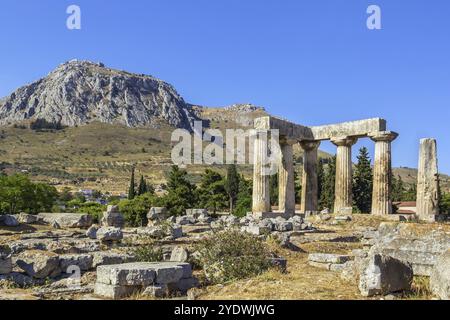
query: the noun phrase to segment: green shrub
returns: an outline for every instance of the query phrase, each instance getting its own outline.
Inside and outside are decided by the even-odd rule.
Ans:
[[[138,262],[155,262],[162,261],[163,259],[163,252],[162,248],[156,245],[154,240],[150,239],[144,245],[140,245],[132,249],[132,253]]]
[[[212,283],[221,283],[229,281],[251,277],[260,274],[270,268],[271,265],[269,259],[270,253],[264,242],[255,236],[248,233],[242,232],[237,229],[229,229],[215,233],[196,245],[195,249],[198,253],[195,261],[203,270],[207,279]]]

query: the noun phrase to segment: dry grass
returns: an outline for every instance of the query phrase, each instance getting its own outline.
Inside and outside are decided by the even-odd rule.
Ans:
[[[250,300],[265,300],[269,299],[288,300],[323,300],[336,299],[340,300],[353,299],[361,299],[355,286],[341,280],[339,273],[333,272],[312,267],[307,264],[307,254],[290,252],[285,250],[284,257],[288,259],[288,272],[284,274],[275,269],[271,270],[251,279],[243,280],[227,284],[208,287],[198,292],[198,299],[205,300],[218,300],[222,299],[227,300],[237,299]]]

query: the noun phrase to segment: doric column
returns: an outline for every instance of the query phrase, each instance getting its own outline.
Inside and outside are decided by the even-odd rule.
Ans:
[[[391,142],[397,138],[398,134],[394,132],[386,131],[382,132],[377,132],[369,135],[371,139],[375,142],[375,155],[374,159],[373,182],[372,204],[371,213],[377,215],[383,215],[392,214],[391,185]]]
[[[297,141],[293,141],[284,139],[280,139],[280,146],[281,152],[280,163],[278,167],[279,197],[279,211],[287,214],[291,215],[295,214],[295,187],[294,174],[293,151],[293,145]]]
[[[340,137],[331,139],[332,143],[337,146],[336,163],[335,193],[334,212],[339,213],[351,211],[353,205],[352,200],[352,147],[358,139],[350,137]]]
[[[302,141],[300,144],[304,152],[303,157],[303,165],[302,186],[301,207],[301,211],[304,213],[308,211],[318,211],[318,179],[317,174],[318,152],[318,148],[320,144],[320,141]]]
[[[263,212],[271,212],[270,198],[269,177],[267,168],[268,158],[268,131],[264,130],[253,130],[252,133],[254,136],[254,152],[253,156],[254,160],[253,167],[253,187],[252,206],[252,210],[254,213]]]
[[[420,140],[419,160],[417,186],[417,203],[416,212],[420,220],[428,221],[440,213],[439,208],[439,179],[437,157],[437,144],[435,139],[429,138]]]

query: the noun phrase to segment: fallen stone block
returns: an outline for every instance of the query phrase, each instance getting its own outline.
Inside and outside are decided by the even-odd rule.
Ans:
[[[19,226],[20,223],[18,221],[13,215],[0,215],[0,226],[15,227]]]
[[[101,220],[101,223],[103,227],[108,227],[123,228],[125,225],[125,220],[123,216],[120,212],[118,206],[110,205],[109,205],[106,212],[103,212],[103,216]]]
[[[276,220],[275,225],[274,223],[274,228],[276,231],[283,232],[292,231],[293,229],[293,223],[289,221],[282,221]]]
[[[40,220],[39,219],[37,215],[33,215],[25,213],[20,213],[18,219],[17,219],[20,223],[27,224],[31,224],[36,223]]]
[[[287,259],[279,257],[275,258],[271,258],[270,261],[270,262],[273,267],[279,268],[279,270],[283,273],[287,272]]]
[[[168,287],[171,292],[176,292],[185,293],[189,290],[200,285],[198,279],[192,277],[190,278],[183,278],[176,282],[168,284]]]
[[[93,252],[92,255],[93,256],[92,267],[95,268],[98,266],[104,265],[108,265],[121,264],[126,263],[133,262],[134,258],[133,256],[127,254],[111,252],[109,251],[101,251],[99,252]]]
[[[346,255],[335,254],[317,253],[313,253],[308,255],[308,261],[316,262],[321,263],[342,264],[352,259],[352,256]]]
[[[92,224],[92,218],[89,214],[75,213],[39,213],[37,218],[48,224],[52,225],[56,223],[59,227],[70,228],[89,228]]]
[[[413,271],[411,265],[389,256],[379,254],[375,254],[366,258],[359,279],[359,289],[362,295],[368,297],[379,295],[384,295],[395,292],[407,290],[410,290],[413,277]]]
[[[26,272],[30,276],[37,279],[43,279],[47,277],[54,277],[60,274],[62,272],[59,268],[59,257],[57,254],[45,251],[35,250],[33,251],[25,251],[20,253],[16,261],[17,266]]]
[[[327,270],[330,270],[331,264],[332,263],[318,262],[312,261],[308,261],[308,265],[309,265],[313,267],[319,268]]]
[[[100,227],[97,225],[92,225],[86,232],[86,236],[91,239],[96,239],[97,237],[97,231],[98,231]]]
[[[11,252],[12,252],[10,248],[6,246],[0,246],[0,275],[8,274],[12,272],[13,267],[12,262]]]
[[[90,254],[64,254],[66,255],[61,255],[59,256],[60,264],[61,271],[65,273],[72,273],[67,271],[69,268],[74,266],[78,267],[82,271],[87,271],[93,268],[93,256]]]
[[[339,221],[348,222],[352,220],[352,217],[349,215],[337,215],[339,216],[335,216],[334,219],[335,221]]]
[[[147,218],[149,222],[149,225],[153,225],[154,222],[163,220],[168,218],[168,212],[166,208],[164,207],[152,207],[147,214]]]
[[[191,217],[195,218],[193,219],[199,219],[197,218],[201,215],[203,215],[207,216],[208,214],[208,210],[206,209],[186,209],[186,216]]]
[[[97,239],[103,242],[112,241],[119,241],[123,239],[123,234],[120,228],[112,227],[101,227],[97,232]]]
[[[431,272],[430,281],[430,287],[433,294],[443,300],[450,300],[450,249],[443,254],[438,258]]]
[[[103,265],[97,267],[97,283],[99,283],[116,286],[148,286],[154,283],[156,273],[153,267],[152,263],[137,262],[135,263],[128,263],[116,265]]]
[[[159,298],[161,298],[166,297],[169,293],[169,289],[167,284],[159,284],[157,285],[153,285],[146,287],[142,294],[144,296]]]
[[[175,262],[187,262],[189,258],[189,252],[184,248],[180,246],[177,246],[172,250],[170,258],[170,261]]]
[[[112,299],[119,299],[127,297],[139,291],[142,287],[140,286],[129,286],[113,285],[96,282],[94,288],[94,294],[104,297]]]

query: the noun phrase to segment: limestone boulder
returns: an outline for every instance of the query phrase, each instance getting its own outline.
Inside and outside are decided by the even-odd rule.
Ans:
[[[410,290],[413,277],[413,271],[410,264],[386,255],[376,254],[366,258],[359,277],[359,289],[362,296],[369,297],[379,295],[384,295],[395,292]]]
[[[24,271],[31,277],[38,279],[43,279],[47,277],[53,277],[58,275],[62,272],[59,268],[59,255],[47,251],[33,250],[31,251],[25,251],[20,253],[16,261],[17,266]]]
[[[443,254],[438,258],[432,270],[430,278],[430,282],[431,292],[438,297],[443,300],[450,300],[450,249]]]
[[[152,226],[155,222],[164,220],[168,218],[168,212],[166,208],[164,207],[152,207],[147,214],[147,218],[148,220],[149,226]]]
[[[82,271],[87,271],[91,269],[92,269],[93,263],[93,256],[90,254],[64,254],[66,255],[61,255],[59,256],[60,264],[61,271],[67,273],[72,273],[68,271],[70,267],[77,267]]]
[[[189,258],[189,252],[185,248],[181,246],[177,246],[172,250],[170,258],[170,261],[177,262],[187,262]]]
[[[123,239],[123,233],[120,228],[114,227],[101,227],[101,228],[97,230],[97,239],[103,242],[115,241],[119,241]]]
[[[86,232],[86,236],[91,239],[96,239],[97,237],[97,231],[98,231],[100,227],[97,225],[92,225]]]
[[[18,221],[15,216],[11,215],[0,215],[0,226],[15,227],[19,226],[20,223]]]
[[[207,216],[208,216],[208,210],[206,209],[187,209],[186,212],[186,216],[191,217],[195,219],[198,219],[200,215]]]
[[[25,213],[20,213],[18,217],[18,219],[19,223],[28,224],[33,224],[38,222],[39,221],[39,217],[36,215],[29,214]]]
[[[92,218],[89,214],[77,213],[38,213],[38,219],[50,225],[54,226],[58,226],[58,228],[89,228],[92,224]]]
[[[110,205],[107,207],[107,211],[103,213],[103,217],[102,218],[101,223],[103,227],[108,227],[123,228],[125,225],[125,220],[123,216],[120,212],[118,206]]]
[[[9,247],[5,246],[0,246],[0,275],[3,275],[11,273],[13,268],[11,254],[11,250]]]

